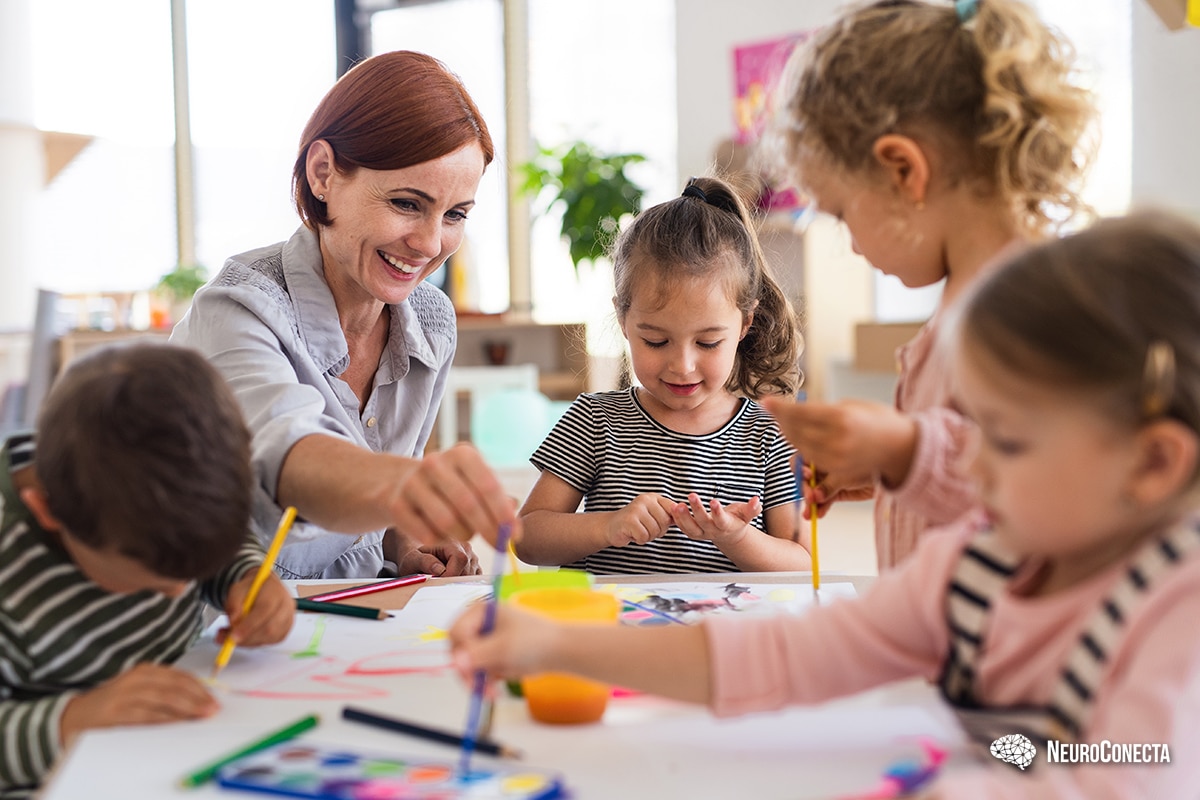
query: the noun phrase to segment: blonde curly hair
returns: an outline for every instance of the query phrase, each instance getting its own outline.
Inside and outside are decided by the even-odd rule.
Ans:
[[[907,0],[885,0],[852,8],[797,49],[781,82],[775,116],[763,147],[786,177],[804,186],[803,166],[815,162],[852,174],[873,169],[872,145],[882,134],[897,133],[935,144],[946,161],[949,183],[970,182],[982,195],[1006,198],[1021,229],[1031,236],[1055,232],[1072,219],[1093,215],[1078,193],[1095,154],[1097,113],[1092,93],[1077,82],[1073,46],[1019,0],[979,0],[974,16],[964,22],[954,5]]]

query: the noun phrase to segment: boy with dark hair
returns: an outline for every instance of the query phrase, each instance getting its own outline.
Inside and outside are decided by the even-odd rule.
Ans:
[[[54,386],[40,414],[35,452],[33,435],[12,436],[0,450],[0,738],[0,797],[21,797],[36,789],[64,746],[85,729],[199,718],[213,714],[219,706],[199,678],[168,666],[194,642],[200,630],[204,602],[229,610],[232,634],[242,646],[276,643],[288,635],[295,607],[285,586],[272,574],[249,614],[242,618],[240,608],[264,554],[249,527],[251,496],[250,438],[235,401],[220,375],[195,351],[171,345],[138,343],[99,350],[73,363]]]

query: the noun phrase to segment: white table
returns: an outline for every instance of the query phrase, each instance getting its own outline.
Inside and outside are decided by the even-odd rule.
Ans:
[[[916,736],[930,736],[962,752],[962,736],[932,687],[914,680],[819,706],[717,721],[706,709],[647,696],[614,697],[601,723],[582,726],[550,726],[531,721],[522,700],[500,693],[492,738],[524,752],[526,764],[559,770],[577,800],[752,797],[757,799],[834,797],[870,787],[884,768],[898,758],[918,754]],[[47,800],[164,800],[174,797],[211,798],[256,797],[223,790],[212,784],[191,791],[177,788],[177,780],[206,763],[312,712],[321,714],[321,725],[304,736],[312,741],[454,761],[456,749],[341,720],[341,707],[350,704],[436,727],[461,731],[467,715],[468,691],[455,674],[443,673],[404,675],[389,683],[390,694],[368,702],[331,699],[294,701],[245,696],[226,697],[218,716],[205,721],[88,732],[62,762],[41,796]],[[743,574],[704,576],[720,583],[808,583],[806,574]],[[697,582],[697,575],[597,578],[597,583]],[[202,641],[190,662],[193,669],[207,669],[216,646]],[[368,635],[383,628],[378,622],[340,618]],[[848,580],[863,588],[870,580],[828,575],[823,585]],[[431,580],[426,587],[470,581]]]

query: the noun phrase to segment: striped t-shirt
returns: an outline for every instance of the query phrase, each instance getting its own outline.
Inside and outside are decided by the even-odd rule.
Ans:
[[[550,472],[584,495],[583,512],[621,510],[641,494],[655,493],[683,503],[693,491],[706,503],[714,497],[726,504],[761,498],[763,511],[798,500],[790,459],[794,451],[783,437],[774,419],[757,403],[744,398],[731,420],[717,431],[702,435],[683,434],[664,427],[645,410],[633,389],[579,395],[529,460],[539,469]],[[566,566],[599,574],[690,573],[741,571],[711,542],[690,539],[673,525],[663,536],[648,543],[608,547]],[[764,531],[762,513],[750,523]]]
[[[172,599],[150,590],[124,595],[110,593],[88,580],[63,550],[35,521],[15,494],[10,472],[32,463],[32,436],[12,437],[0,451],[0,493],[3,497],[3,516],[0,520],[0,798],[25,797],[37,788],[60,753],[59,720],[69,699],[144,662],[172,663],[194,642],[200,630],[203,602],[219,607],[230,586],[260,564],[265,554],[252,535],[232,563],[216,577],[202,583],[192,582],[181,596]]]

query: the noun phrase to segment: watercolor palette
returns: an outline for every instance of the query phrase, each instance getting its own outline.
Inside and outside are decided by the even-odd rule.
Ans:
[[[474,763],[467,774],[460,773],[457,764],[441,760],[321,745],[287,742],[258,752],[223,767],[216,776],[217,783],[224,788],[314,800],[548,800],[567,797],[560,777],[555,773],[533,768]]]

